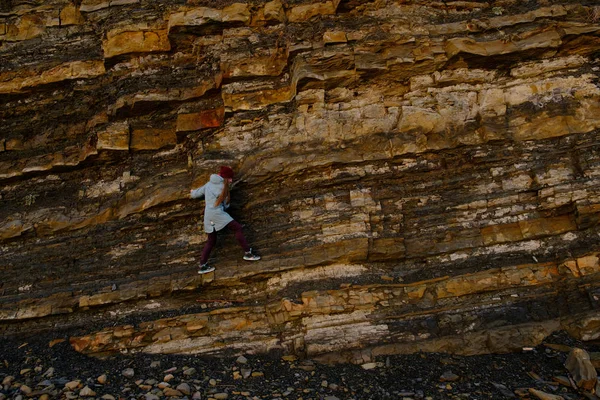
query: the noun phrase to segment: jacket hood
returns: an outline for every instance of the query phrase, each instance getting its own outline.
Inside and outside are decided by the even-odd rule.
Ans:
[[[212,174],[210,177],[210,182],[214,184],[219,184],[224,182],[224,178],[216,174]]]

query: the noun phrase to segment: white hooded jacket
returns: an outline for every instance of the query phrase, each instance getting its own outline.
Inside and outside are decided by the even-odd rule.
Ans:
[[[222,229],[230,222],[234,219],[225,211],[230,205],[223,202],[216,207],[214,205],[223,190],[224,184],[224,178],[216,174],[212,174],[209,180],[206,184],[199,188],[191,190],[190,195],[192,199],[205,198],[204,229],[206,233],[211,233]]]

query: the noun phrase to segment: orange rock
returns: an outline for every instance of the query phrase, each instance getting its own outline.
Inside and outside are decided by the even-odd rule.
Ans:
[[[41,74],[32,74],[31,76],[20,78],[15,78],[11,80],[0,82],[0,93],[16,93],[24,89],[35,86],[69,80],[85,78],[91,78],[96,77],[105,73],[105,69],[103,61],[78,61],[61,64],[51,69],[41,72]]]
[[[177,124],[176,128],[177,132],[193,131],[208,128],[212,128],[222,126],[224,119],[224,108],[217,108],[219,109],[208,110],[204,110],[197,113],[185,114],[179,114],[177,120]]]
[[[131,53],[140,53],[168,51],[171,49],[170,42],[168,38],[168,32],[165,28],[164,30],[128,31],[112,34],[109,31],[108,38],[103,44],[104,55],[106,59],[119,55]]]
[[[134,129],[131,133],[130,147],[134,150],[156,150],[168,146],[174,146],[177,142],[177,137],[174,129],[168,129],[149,128],[145,129]]]
[[[494,225],[482,228],[481,232],[483,239],[485,245],[508,242],[518,241],[523,240],[523,236],[520,228],[518,223],[512,223],[508,224]]]
[[[328,31],[324,33],[323,37],[323,41],[325,44],[332,43],[346,43],[347,41],[347,37],[345,32],[341,31]]]
[[[69,4],[63,8],[60,12],[60,26],[74,25],[78,25],[83,24],[85,20],[78,9],[72,4]]]
[[[568,215],[548,218],[543,218],[532,220],[519,221],[519,226],[525,239],[549,235],[555,235],[570,231],[577,230],[577,227],[572,217]]]
[[[97,150],[128,150],[130,139],[129,124],[126,122],[117,122],[119,123],[114,123],[108,126],[105,130],[98,132]]]
[[[322,15],[330,15],[335,14],[335,11],[340,0],[332,0],[334,1],[316,2],[318,3],[300,5],[292,8],[288,11],[287,16],[289,22],[302,22],[306,21],[315,16]]]

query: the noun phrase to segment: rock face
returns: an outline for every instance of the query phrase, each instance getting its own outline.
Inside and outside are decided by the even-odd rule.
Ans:
[[[227,1],[55,0],[49,1],[0,1],[0,321],[2,335],[60,327],[88,329],[70,342],[77,350],[96,355],[119,351],[210,353],[280,351],[332,361],[368,362],[376,355],[424,350],[463,353],[504,352],[539,343],[547,335],[560,328],[585,341],[599,338],[600,99],[598,56],[600,49],[600,9],[591,1],[414,2],[337,0],[320,2],[299,0],[241,3]],[[189,199],[189,192],[225,163],[237,171],[232,216],[246,225],[245,232],[264,260],[245,264],[232,236],[223,236],[212,260],[218,271],[200,276],[195,273],[205,236],[201,229],[203,203]]]

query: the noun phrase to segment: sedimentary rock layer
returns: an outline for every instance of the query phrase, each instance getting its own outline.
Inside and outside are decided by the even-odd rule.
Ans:
[[[0,270],[0,319],[6,336],[24,327],[82,329],[72,343],[78,350],[96,354],[127,350],[180,352],[265,351],[273,348],[314,357],[359,361],[378,354],[421,350],[443,350],[469,354],[504,350],[535,343],[554,330],[564,329],[581,338],[592,339],[598,323],[600,227],[600,90],[599,86],[600,8],[591,1],[461,2],[377,1],[275,1],[266,2],[98,0],[36,2],[0,1]],[[232,215],[246,225],[245,232],[264,260],[246,264],[231,237],[223,235],[211,261],[219,268],[213,276],[198,276],[195,271],[205,236],[201,230],[202,202],[189,200],[189,190],[200,185],[223,163],[237,172]],[[198,298],[211,304],[208,310],[160,319],[162,312],[172,315],[183,302]],[[113,327],[110,315],[123,319],[123,327],[86,333],[86,321]],[[137,322],[125,324],[132,314]]]

